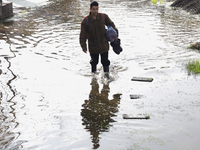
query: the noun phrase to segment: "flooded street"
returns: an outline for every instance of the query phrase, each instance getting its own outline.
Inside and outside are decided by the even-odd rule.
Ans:
[[[116,55],[110,47],[109,56],[111,62],[110,71],[113,81],[108,83],[103,79],[102,66],[98,63],[98,75],[92,76],[90,72],[90,55],[82,52],[79,42],[80,25],[83,18],[89,14],[89,7],[90,1],[82,0],[54,0],[34,2],[30,0],[22,4],[15,0],[9,1],[15,3],[13,17],[0,24],[0,125],[0,149],[5,150],[87,150],[91,149],[106,150],[174,150],[180,149],[193,150],[200,149],[200,77],[188,74],[185,66],[189,61],[200,58],[200,53],[195,50],[186,49],[190,44],[198,41],[200,37],[200,15],[192,15],[180,9],[175,9],[170,7],[171,2],[164,2],[164,4],[153,4],[148,0],[103,0],[99,1],[100,8],[99,12],[108,14],[118,29],[123,49],[121,55]],[[122,114],[128,114],[134,116],[141,114],[146,114],[150,116],[149,120],[131,119],[123,119]],[[132,77],[147,77],[154,78],[153,82],[141,82],[131,81]],[[131,94],[143,95],[138,99],[130,99]]]

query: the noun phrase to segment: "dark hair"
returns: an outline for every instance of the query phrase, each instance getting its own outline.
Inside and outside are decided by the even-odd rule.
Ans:
[[[92,8],[94,6],[98,6],[99,5],[98,2],[94,1],[90,4],[90,8]]]

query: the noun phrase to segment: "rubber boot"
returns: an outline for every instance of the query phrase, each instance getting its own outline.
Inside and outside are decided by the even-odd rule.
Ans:
[[[91,69],[92,73],[96,74],[96,66],[93,66],[93,64]]]
[[[109,66],[104,66],[103,68],[104,72],[109,72]]]
[[[110,79],[109,72],[109,66],[105,66],[103,67],[104,71],[104,77],[108,79]]]

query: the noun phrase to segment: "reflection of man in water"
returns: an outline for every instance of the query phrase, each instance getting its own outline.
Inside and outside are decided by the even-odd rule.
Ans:
[[[117,116],[115,114],[117,111],[118,113],[118,105],[120,102],[120,95],[122,94],[117,94],[113,95],[113,99],[111,100],[108,99],[109,87],[109,85],[104,85],[102,91],[101,89],[101,93],[99,93],[99,86],[97,81],[94,77],[91,84],[92,88],[89,96],[89,100],[85,100],[85,103],[81,106],[83,106],[81,113],[83,124],[83,125],[87,126],[84,128],[88,130],[86,131],[90,131],[90,133],[92,136],[92,141],[94,144],[94,145],[93,149],[97,149],[99,146],[99,136],[100,132],[108,132],[110,125],[111,127],[110,122],[114,122],[114,121],[111,117]]]

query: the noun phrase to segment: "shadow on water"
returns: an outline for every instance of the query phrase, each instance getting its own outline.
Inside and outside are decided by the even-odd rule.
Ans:
[[[121,94],[117,94],[113,95],[113,99],[109,101],[109,93],[110,91],[109,84],[105,84],[104,83],[103,88],[100,93],[99,90],[99,85],[96,78],[93,78],[91,84],[91,91],[89,95],[89,100],[85,100],[84,104],[82,105],[83,109],[81,111],[82,121],[83,121],[82,125],[84,125],[86,130],[91,133],[91,138],[93,145],[93,149],[96,149],[100,147],[100,143],[99,145],[100,139],[100,133],[104,132],[108,132],[110,127],[112,126],[111,122],[117,122],[111,117],[115,117],[119,107]]]

